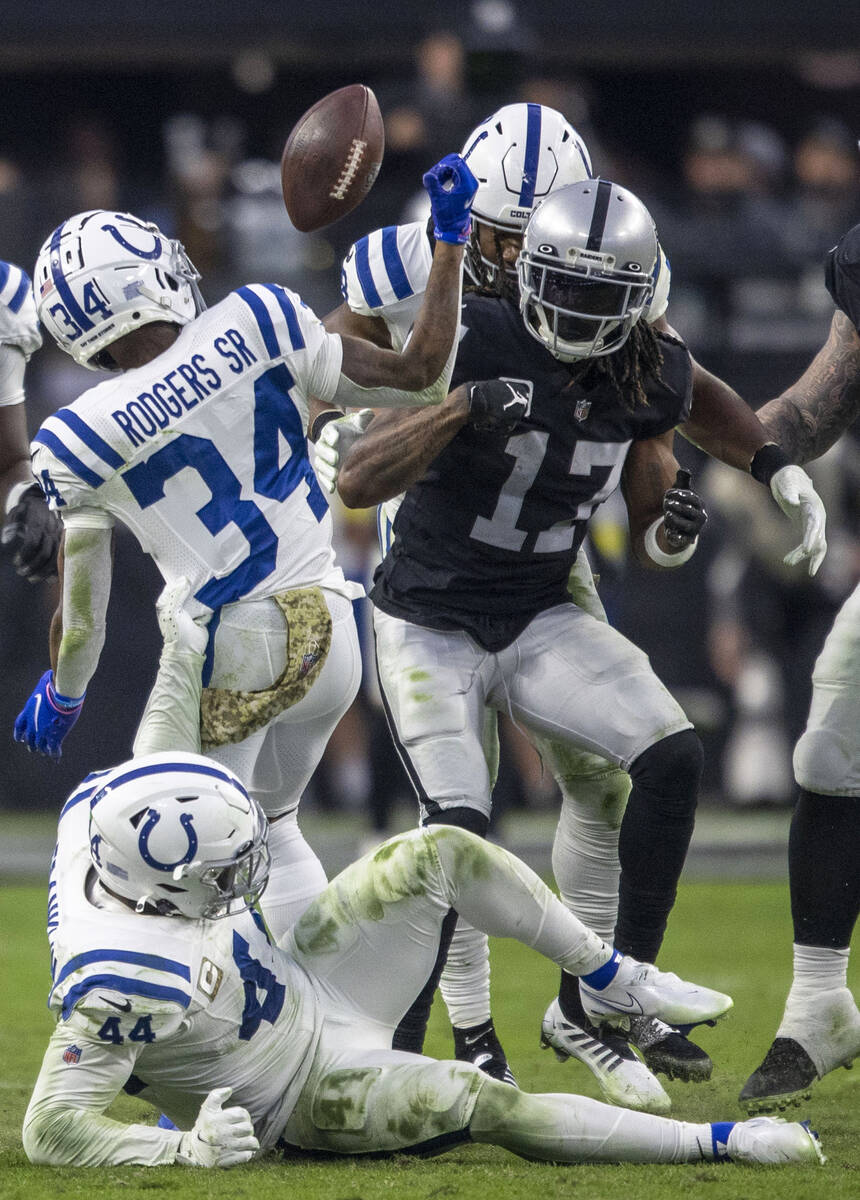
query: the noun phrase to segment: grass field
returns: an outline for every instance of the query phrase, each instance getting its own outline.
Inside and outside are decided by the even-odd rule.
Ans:
[[[288,1166],[272,1158],[227,1172],[188,1171],[177,1168],[46,1169],[28,1166],[19,1142],[20,1124],[52,1023],[45,1006],[49,960],[44,933],[44,888],[7,885],[2,894],[2,987],[0,991],[0,1192],[1,1200],[89,1200],[96,1196],[137,1200],[161,1191],[189,1200],[279,1200],[287,1195],[312,1200],[526,1200],[578,1197],[583,1200],[669,1200],[691,1189],[711,1200],[845,1200],[860,1196],[860,1073],[837,1071],[819,1084],[804,1112],[820,1132],[828,1161],[826,1167],[778,1168],[704,1164],[684,1166],[550,1166],[529,1164],[493,1147],[469,1146],[428,1162],[402,1158],[384,1162],[341,1161]],[[696,980],[730,991],[736,1001],[732,1017],[700,1037],[718,1065],[711,1082],[697,1086],[667,1083],[677,1118],[696,1121],[731,1119],[740,1115],[735,1098],[743,1081],[761,1057],[775,1031],[789,977],[791,938],[786,887],[772,884],[695,884],[682,888],[662,957],[665,964]],[[556,969],[529,950],[507,941],[493,945],[494,998],[497,1026],[521,1086],[533,1091],[576,1091],[600,1097],[584,1067],[557,1061],[538,1046],[539,1020],[556,986]],[[426,1052],[442,1057],[452,1053],[445,1018],[437,1005]],[[154,1120],[156,1114],[138,1102],[123,1097],[111,1111],[119,1120]],[[860,976],[855,964],[852,981],[856,992]]]

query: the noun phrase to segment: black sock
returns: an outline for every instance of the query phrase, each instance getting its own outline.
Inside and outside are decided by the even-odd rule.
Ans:
[[[621,867],[618,916],[615,938],[616,949],[643,961],[653,962],[660,948],[694,826],[696,801],[703,765],[703,754],[700,741],[693,730],[688,729],[662,739],[640,755],[629,768],[633,786],[620,829],[619,856]]]
[[[843,949],[849,945],[860,908],[860,798],[821,795],[801,789],[790,827],[788,856],[791,903],[795,942],[799,944]]]
[[[582,1005],[579,989],[579,977],[562,970],[558,999],[562,1013],[567,1020],[582,1026],[587,1020]]]

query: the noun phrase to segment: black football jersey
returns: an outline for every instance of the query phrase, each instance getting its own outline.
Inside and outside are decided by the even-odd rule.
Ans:
[[[646,404],[628,408],[604,382],[586,386],[574,380],[569,366],[553,358],[526,330],[516,306],[494,297],[470,294],[464,298],[462,321],[465,327],[451,384],[501,377],[516,382],[531,400],[526,416],[511,434],[491,434],[464,427],[433,461],[425,475],[408,489],[395,517],[393,545],[376,574],[370,597],[382,610],[431,628],[464,629],[490,651],[509,644],[538,612],[568,600],[566,580],[593,511],[617,488],[630,443],[669,431],[689,414],[692,372],[686,347],[672,337],[658,335],[663,358],[662,381],[648,380]]]
[[[852,322],[860,333],[860,224],[847,232],[827,256],[825,271],[825,282],[828,290],[837,306]]]

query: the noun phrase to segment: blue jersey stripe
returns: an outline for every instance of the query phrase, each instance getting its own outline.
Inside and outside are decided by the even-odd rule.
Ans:
[[[65,466],[90,486],[94,488],[100,487],[105,481],[85,464],[64,445],[57,436],[50,431],[43,428],[38,431],[33,440],[48,447]]]
[[[155,984],[146,981],[109,974],[91,976],[71,988],[63,999],[62,1016],[64,1020],[70,1016],[80,998],[97,988],[118,991],[130,996],[138,996],[177,1003],[185,1009],[190,1005],[191,996],[182,990]]]
[[[109,790],[112,791],[121,785],[134,779],[171,772],[201,774],[219,779],[236,787],[247,797],[248,793],[238,780],[224,771],[205,764],[176,762],[165,762],[134,768],[118,776],[112,776],[109,782]],[[104,787],[92,798],[91,805],[93,808],[103,797]]]
[[[4,261],[0,260],[0,291],[2,291],[6,286],[10,276],[11,269],[10,264]]]
[[[392,523],[388,518],[382,505],[377,506],[377,532],[381,555],[384,557],[388,552],[391,546],[392,538]]]
[[[519,198],[519,204],[524,207],[530,207],[534,204],[540,149],[541,121],[541,106],[530,102],[528,106],[526,141],[522,183]]]
[[[215,635],[222,616],[222,610],[219,606],[213,613],[212,617],[208,623],[208,637],[202,672],[202,685],[208,688],[214,667],[215,641]]]
[[[121,468],[124,464],[124,459],[99,435],[93,430],[75,413],[69,409],[63,408],[58,410],[54,415],[68,426],[78,437],[85,444],[106,463],[115,469]]]
[[[61,235],[66,226],[67,222],[56,228],[51,238],[50,253],[50,266],[53,281],[68,310],[69,314],[80,327],[82,331],[92,330],[93,326],[92,322],[80,306],[71,291],[62,271],[60,249]]]
[[[256,320],[269,356],[274,359],[281,356],[281,351],[272,319],[263,300],[247,286],[237,289],[237,294],[246,302]]]
[[[8,302],[8,306],[12,312],[19,313],[30,287],[30,281],[27,275],[22,272],[22,278],[16,291],[12,299]]]
[[[294,306],[282,287],[272,284],[262,285],[275,296],[286,320],[291,343],[294,350],[300,350],[305,347],[305,343]]]
[[[75,956],[67,961],[55,982],[54,987],[58,986],[71,974],[82,967],[94,962],[126,963],[158,970],[177,975],[190,983],[190,969],[183,963],[154,954],[118,949],[102,948],[85,952]]]
[[[375,286],[369,263],[369,239],[365,237],[355,244],[355,260],[359,283],[367,305],[372,308],[381,307],[383,302]]]
[[[411,295],[413,291],[408,279],[397,244],[397,226],[390,226],[383,229],[382,236],[382,247],[384,264],[391,284],[398,300],[401,300]]]

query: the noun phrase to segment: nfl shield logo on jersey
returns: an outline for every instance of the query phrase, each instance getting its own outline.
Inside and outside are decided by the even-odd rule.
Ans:
[[[77,1064],[80,1060],[82,1052],[81,1048],[77,1047],[76,1045],[72,1044],[64,1050],[62,1057],[64,1062],[71,1064]]]
[[[574,416],[576,421],[581,422],[585,420],[589,414],[591,405],[591,401],[583,399],[579,399],[575,405]]]

